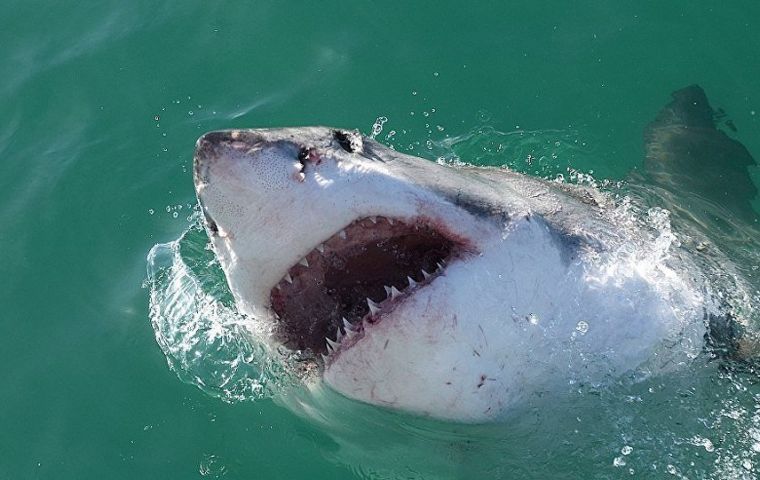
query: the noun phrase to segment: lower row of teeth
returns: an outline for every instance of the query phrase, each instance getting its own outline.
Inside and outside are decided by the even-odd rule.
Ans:
[[[367,317],[375,316],[380,310],[380,304],[389,300],[393,301],[408,293],[412,289],[418,286],[419,282],[415,281],[412,277],[408,276],[407,279],[409,285],[401,291],[394,286],[384,286],[387,295],[386,299],[382,300],[378,303],[373,301],[369,298],[365,298],[369,309],[369,314],[363,318],[355,325],[350,322],[344,317],[342,319],[342,326],[338,329],[335,341],[327,337],[325,339],[328,351],[330,353],[334,352],[338,347],[344,338],[352,339],[359,331],[363,330],[363,325]],[[438,269],[431,274],[422,269],[421,272],[425,282],[443,269],[443,264],[439,261],[437,264]]]

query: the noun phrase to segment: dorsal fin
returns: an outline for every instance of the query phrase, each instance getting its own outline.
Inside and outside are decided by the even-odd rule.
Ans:
[[[697,85],[692,85],[672,93],[673,100],[662,109],[653,122],[648,125],[644,133],[646,154],[645,169],[654,182],[685,199],[692,196],[707,200],[728,210],[738,217],[753,222],[758,216],[754,211],[751,204],[758,192],[749,175],[747,167],[757,163],[743,145],[715,127],[715,115],[702,88]]]

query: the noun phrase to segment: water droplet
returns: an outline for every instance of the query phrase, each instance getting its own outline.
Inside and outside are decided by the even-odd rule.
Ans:
[[[589,328],[589,324],[585,321],[582,320],[578,322],[576,326],[576,330],[583,335],[584,335],[588,332]]]
[[[691,441],[692,445],[698,446],[702,446],[708,452],[713,452],[715,449],[714,445],[710,439],[702,437],[697,435],[697,436],[692,437]]]
[[[217,456],[210,454],[205,454],[203,460],[199,466],[199,473],[203,476],[212,476],[212,478],[219,478],[226,475],[227,471],[227,467],[221,463],[219,458]]]
[[[374,139],[378,134],[382,132],[384,124],[388,122],[388,118],[384,116],[378,116],[372,126],[372,131],[370,135],[370,138]]]
[[[152,209],[148,209],[148,213],[151,215],[153,215],[155,213],[154,209],[150,208]]]
[[[617,467],[621,467],[626,465],[626,462],[624,458],[622,457],[616,457],[613,461],[613,466]]]

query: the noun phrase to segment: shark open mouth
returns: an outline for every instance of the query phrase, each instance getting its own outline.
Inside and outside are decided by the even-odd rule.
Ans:
[[[381,217],[371,217],[355,221],[318,246],[290,269],[283,279],[272,289],[270,295],[271,307],[277,318],[274,334],[286,347],[296,350],[309,350],[317,354],[328,353],[328,340],[339,339],[346,333],[353,334],[363,330],[365,322],[375,323],[398,302],[443,273],[446,263],[467,251],[465,242],[426,219],[420,218],[410,221]]]

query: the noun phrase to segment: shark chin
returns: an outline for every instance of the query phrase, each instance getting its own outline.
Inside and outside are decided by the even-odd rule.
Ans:
[[[711,296],[697,261],[678,249],[673,235],[621,220],[611,199],[597,190],[529,177],[504,169],[446,166],[398,152],[354,131],[323,127],[214,131],[197,140],[193,175],[206,229],[239,311],[260,325],[256,331],[269,346],[300,353],[312,367],[307,383],[322,385],[358,401],[444,420],[475,423],[495,420],[534,396],[582,383],[599,383],[635,371],[650,375],[685,365],[703,349],[713,319],[726,319],[724,302]]]

